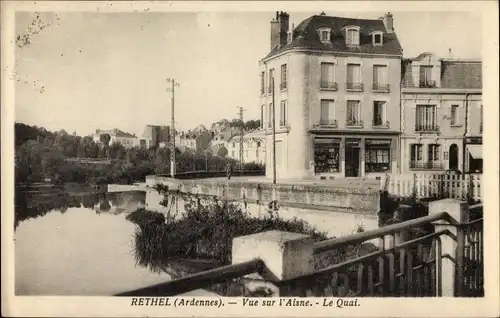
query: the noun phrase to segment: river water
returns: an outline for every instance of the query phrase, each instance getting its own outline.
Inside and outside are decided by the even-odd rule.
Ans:
[[[138,266],[134,257],[134,233],[136,226],[126,219],[126,215],[145,204],[145,192],[128,192],[126,193],[109,193],[78,195],[59,193],[30,194],[20,193],[16,194],[15,263],[15,287],[16,295],[62,295],[107,296],[168,281],[171,277],[165,273],[152,273],[146,268]],[[207,295],[206,291],[194,291],[188,295]]]

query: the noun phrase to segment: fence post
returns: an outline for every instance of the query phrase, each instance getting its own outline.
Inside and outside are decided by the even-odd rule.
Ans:
[[[441,243],[441,254],[438,255],[440,249],[436,249],[436,259],[442,259],[441,268],[437,268],[436,273],[437,282],[441,281],[441,287],[437,283],[438,292],[438,296],[451,297],[462,296],[462,291],[464,284],[464,252],[465,238],[463,228],[461,224],[469,222],[469,208],[467,202],[450,198],[434,201],[429,203],[429,215],[437,214],[445,212],[449,215],[449,219],[434,222],[435,231],[448,230],[452,235],[443,235],[440,237]],[[439,292],[441,288],[441,295]]]
[[[265,264],[264,268],[260,273],[247,275],[244,279],[246,292],[252,295],[281,296],[298,296],[299,291],[278,287],[280,281],[304,275],[313,272],[314,268],[314,257],[313,250],[314,242],[311,236],[296,233],[273,230],[239,237],[233,239],[232,250],[232,263],[236,264],[258,258],[260,258]]]

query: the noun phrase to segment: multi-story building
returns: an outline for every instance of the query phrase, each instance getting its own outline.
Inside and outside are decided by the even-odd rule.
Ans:
[[[207,130],[200,131],[193,131],[183,132],[176,136],[176,147],[182,150],[190,149],[194,151],[199,152],[203,151],[208,148],[212,139],[212,133]]]
[[[441,59],[431,53],[422,53],[418,57],[404,60],[403,65],[401,99],[401,119],[402,127],[401,144],[402,172],[446,170],[452,170],[464,172],[482,171],[482,62],[475,60]]]
[[[265,163],[266,154],[265,141],[265,136],[262,131],[254,131],[243,135],[243,162],[246,163],[254,162],[255,163]],[[240,160],[240,145],[241,135],[236,135],[231,138],[227,144],[228,154],[229,157],[238,161]]]
[[[328,16],[323,13],[307,18],[296,27],[289,28],[289,14],[278,11],[271,23],[271,49],[269,54],[260,61],[261,73],[261,87],[260,92],[262,127],[266,133],[266,173],[269,178],[273,174],[272,155],[272,118],[275,118],[276,143],[276,166],[278,178],[300,179],[304,178],[375,177],[382,173],[398,171],[400,122],[400,91],[402,48],[394,31],[392,14],[388,13],[381,19],[356,19]],[[273,114],[273,90],[275,110]]]
[[[119,143],[126,148],[134,147],[139,145],[139,139],[134,135],[120,130],[115,128],[111,130],[103,130],[97,129],[95,134],[93,134],[93,139],[96,143],[101,144],[105,143],[106,138],[109,142],[109,146],[114,143]]]
[[[162,146],[167,146],[170,141],[170,128],[171,127],[167,126],[147,125],[140,139],[140,146],[144,148],[149,148],[155,146],[155,147]]]

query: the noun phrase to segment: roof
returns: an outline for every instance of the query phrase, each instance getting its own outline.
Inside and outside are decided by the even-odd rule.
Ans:
[[[314,15],[302,21],[293,31],[293,42],[274,47],[268,55],[264,59],[285,51],[298,48],[314,50],[355,53],[402,55],[402,48],[395,33],[388,33],[382,19],[357,19],[320,15]],[[360,27],[360,45],[356,47],[347,47],[345,39],[345,26],[356,26]],[[316,31],[321,28],[329,28],[332,30],[331,39],[331,43],[321,43],[318,32]],[[383,32],[383,46],[373,46],[371,33],[376,31]]]
[[[464,60],[452,59],[454,60],[441,59],[441,84],[440,88],[461,89],[467,89],[482,88],[482,62],[477,60]],[[411,88],[415,87],[413,80],[411,61],[413,59],[404,59],[402,67],[402,88]]]
[[[99,128],[96,132],[96,135],[109,134],[110,136],[119,137],[137,138],[135,135],[122,131],[116,128],[115,129],[109,130],[99,130]]]
[[[260,139],[264,139],[265,137],[265,136],[261,130],[256,130],[252,131],[243,135],[243,139],[245,140],[256,139],[254,140]],[[239,135],[235,135],[229,140],[232,141],[239,141],[241,136],[241,134],[237,134]]]

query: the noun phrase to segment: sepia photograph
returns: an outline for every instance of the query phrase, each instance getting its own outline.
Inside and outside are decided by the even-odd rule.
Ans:
[[[492,237],[498,241],[498,216],[483,212],[484,203],[498,215],[497,199],[487,195],[492,173],[498,176],[498,168],[487,163],[488,149],[482,143],[489,110],[499,104],[482,96],[486,80],[483,23],[485,18],[480,10],[427,10],[422,2],[419,11],[373,5],[364,11],[361,3],[342,8],[331,2],[298,6],[281,1],[259,8],[246,5],[247,10],[223,9],[167,9],[183,3],[173,1],[156,11],[153,2],[131,3],[104,2],[95,10],[70,10],[42,4],[20,11],[12,1],[9,37],[13,64],[2,63],[3,77],[12,87],[9,122],[4,115],[5,103],[2,99],[2,126],[11,125],[12,150],[3,151],[9,145],[2,130],[2,175],[7,154],[13,180],[1,184],[12,188],[11,219],[1,225],[12,233],[12,296],[101,296],[125,301],[124,307],[238,307],[300,308],[308,311],[330,307],[339,310],[361,307],[370,315],[365,298],[482,300],[498,292],[484,286],[498,275],[487,271],[488,250],[484,224],[494,227]]]

